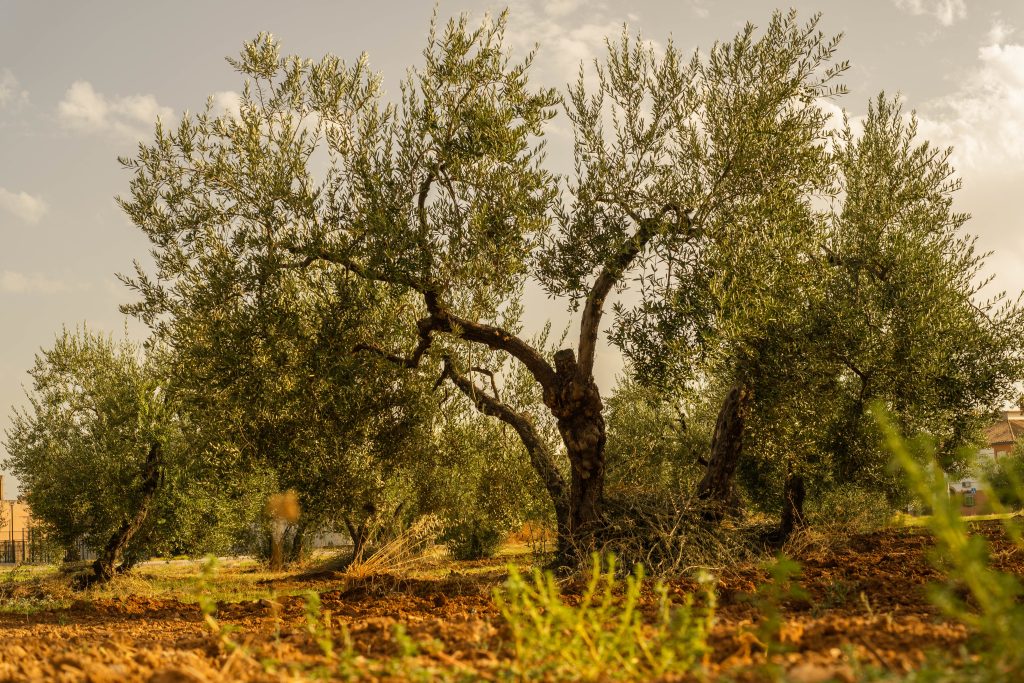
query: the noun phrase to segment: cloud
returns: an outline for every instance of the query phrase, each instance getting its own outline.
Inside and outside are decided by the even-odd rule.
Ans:
[[[896,6],[901,9],[914,15],[929,15],[937,20],[944,26],[951,26],[957,21],[965,19],[967,14],[966,0],[894,0]]]
[[[919,108],[922,134],[938,143],[954,145],[957,164],[967,167],[1018,167],[1024,160],[1024,45],[1006,42],[1013,30],[998,22],[988,34],[988,43],[979,48],[975,66],[961,79],[959,87],[950,94],[927,103]]]
[[[240,111],[241,95],[235,91],[217,91],[211,97],[213,108],[212,110],[215,115],[221,116],[226,114],[236,119],[240,119]]]
[[[0,109],[21,105],[28,101],[28,92],[22,88],[19,82],[11,70],[6,67],[0,70]]]
[[[707,0],[691,0],[691,11],[699,18],[707,18],[710,14],[710,10],[707,4]]]
[[[0,186],[0,208],[16,216],[27,223],[33,224],[38,223],[48,209],[46,203],[40,198],[24,192],[12,192]]]
[[[1016,29],[997,18],[993,23],[988,34],[988,40],[990,44],[1001,44],[1007,41],[1014,33]]]
[[[958,86],[949,94],[918,106],[919,135],[941,147],[953,145],[953,162],[965,185],[956,198],[957,207],[974,215],[967,229],[978,236],[980,251],[993,251],[985,271],[997,274],[995,280],[983,293],[988,296],[1002,289],[1014,293],[1024,289],[1024,220],[1019,213],[1015,200],[1024,184],[1024,44],[1008,42],[1014,29],[998,21],[988,33],[972,67],[958,79]]]
[[[18,272],[5,270],[0,273],[0,291],[10,293],[41,293],[48,294],[68,291],[70,287],[62,281],[53,279],[41,274],[26,275]]]
[[[152,94],[109,97],[96,91],[89,81],[76,81],[68,89],[58,106],[58,118],[66,128],[89,133],[108,134],[124,140],[135,141],[149,137],[158,117],[166,121],[174,116],[173,110],[159,104]]]
[[[549,85],[563,85],[568,81],[574,81],[581,62],[587,64],[604,52],[605,37],[618,37],[629,15],[611,15],[604,2],[584,2],[580,0],[556,0],[548,3],[535,0],[519,0],[510,5],[510,21],[508,35],[511,45],[524,50],[531,49],[539,43],[537,66]]]

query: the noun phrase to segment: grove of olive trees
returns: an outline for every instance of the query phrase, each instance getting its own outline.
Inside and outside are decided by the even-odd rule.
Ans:
[[[187,114],[174,126],[158,121],[153,139],[121,162],[132,177],[119,206],[151,243],[150,259],[122,278],[134,297],[122,310],[149,326],[144,350],[85,333],[64,335],[37,361],[28,409],[18,412],[7,445],[35,512],[62,544],[84,538],[105,549],[95,575],[102,579],[169,539],[183,550],[230,543],[205,539],[188,514],[221,521],[235,539],[259,522],[263,501],[272,490],[296,490],[304,514],[290,532],[296,558],[308,533],[344,527],[360,547],[373,529],[436,511],[473,554],[529,517],[554,527],[561,565],[608,545],[609,516],[639,506],[672,510],[710,528],[747,508],[778,516],[777,542],[805,522],[804,501],[850,485],[881,491],[895,505],[905,495],[868,412],[881,401],[904,431],[931,435],[950,469],[1021,375],[1022,309],[1002,299],[981,301],[985,264],[952,201],[958,183],[946,149],[918,139],[914,117],[885,95],[875,97],[863,121],[838,120],[825,105],[846,95],[838,41],[791,11],[686,56],[672,42],[658,48],[627,32],[608,38],[606,54],[561,91],[531,84],[532,53],[518,59],[505,44],[505,14],[473,26],[466,17],[431,25],[422,61],[390,96],[366,59],[287,57],[273,36],[259,35],[231,63],[244,80],[239,112]],[[562,175],[548,165],[546,136],[555,118],[572,127],[574,170]],[[604,396],[593,376],[605,337],[627,360],[617,391]],[[525,314],[574,321],[568,338],[524,334]],[[524,292],[532,286],[549,295],[551,309],[525,312]]]

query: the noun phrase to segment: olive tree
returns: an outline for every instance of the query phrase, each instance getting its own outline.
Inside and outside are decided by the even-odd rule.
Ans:
[[[764,295],[721,307],[722,295],[709,307],[712,333],[703,338],[710,373],[729,380],[742,376],[747,414],[745,424],[734,433],[746,443],[749,456],[735,462],[751,497],[763,507],[783,510],[780,539],[801,523],[804,496],[843,486],[861,486],[897,503],[902,489],[868,408],[879,401],[907,433],[924,433],[936,440],[947,468],[954,469],[964,446],[975,442],[990,414],[1011,396],[1022,369],[1022,309],[1001,294],[985,300],[979,293],[991,280],[985,275],[985,255],[976,251],[975,238],[965,230],[968,215],[953,210],[953,197],[960,184],[949,161],[951,151],[918,139],[915,118],[904,114],[897,101],[881,96],[871,102],[860,126],[844,122],[831,146],[836,172],[836,193],[829,209],[809,218],[802,242],[791,243],[789,259],[777,251],[771,260],[785,264],[785,278],[760,277]],[[714,275],[707,291],[744,296],[750,287],[719,282],[725,275]],[[742,259],[747,268],[759,262],[754,255]],[[655,351],[670,355],[669,344],[662,342]],[[671,330],[671,314],[657,320]],[[687,300],[674,304],[687,311]]]
[[[777,211],[789,211],[794,198],[819,192],[827,179],[827,115],[817,103],[840,89],[834,82],[846,65],[832,61],[837,42],[818,31],[816,17],[802,25],[792,13],[774,15],[761,35],[749,24],[734,38],[686,58],[672,43],[658,50],[626,34],[611,42],[592,79],[582,75],[564,94],[529,83],[533,53],[516,62],[504,45],[504,14],[472,29],[464,17],[430,29],[422,66],[412,69],[395,102],[389,102],[363,56],[350,65],[331,55],[318,61],[282,56],[277,42],[265,34],[246,46],[235,66],[247,79],[238,116],[187,115],[173,131],[158,127],[154,141],[124,163],[135,173],[124,210],[153,243],[156,278],[139,269],[129,281],[142,297],[131,309],[156,326],[186,305],[194,265],[224,252],[252,267],[222,289],[225,298],[255,301],[294,273],[319,283],[359,280],[416,313],[404,339],[369,337],[356,347],[402,368],[438,375],[465,394],[479,410],[508,424],[519,436],[554,508],[562,548],[588,542],[602,519],[606,436],[602,397],[593,375],[608,298],[634,275],[645,283],[639,290],[645,305],[658,307],[666,291],[705,269],[708,247],[773,226]],[[577,343],[550,355],[520,337],[521,292],[531,277],[580,316]],[[544,410],[556,424],[561,443],[552,449],[530,417],[478,382],[480,360],[512,359],[530,372]],[[574,132],[575,174],[563,178],[546,167],[544,134],[562,104]]]
[[[15,409],[5,443],[10,456],[5,465],[20,479],[34,518],[43,524],[47,535],[68,549],[81,540],[98,550],[91,580],[108,581],[144,539],[139,534],[155,506],[177,427],[166,408],[158,377],[142,358],[139,348],[126,341],[118,341],[83,330],[73,333],[65,330],[52,347],[39,353],[29,373],[33,381],[26,409]]]
[[[189,412],[192,428],[189,441],[206,468],[225,480],[246,479],[248,473],[264,472],[277,491],[295,491],[301,510],[286,530],[288,561],[297,559],[312,537],[326,527],[357,529],[394,494],[396,473],[417,459],[431,415],[430,386],[375,359],[351,354],[352,347],[365,335],[384,339],[403,316],[399,300],[378,301],[359,280],[315,284],[290,272],[272,273],[273,282],[256,297],[237,297],[232,292],[247,279],[256,289],[267,275],[256,262],[232,255],[223,243],[207,242],[204,259],[191,265],[191,277],[177,289],[180,298],[167,320],[154,325],[156,338],[164,348],[173,399]],[[257,528],[249,536],[258,549],[266,540]],[[352,533],[358,543],[366,535]]]

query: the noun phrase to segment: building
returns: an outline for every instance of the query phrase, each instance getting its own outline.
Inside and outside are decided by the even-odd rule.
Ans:
[[[1024,411],[1018,410],[1003,411],[999,420],[986,429],[985,435],[988,443],[988,448],[982,450],[981,455],[996,459],[1011,453],[1017,440],[1024,435]]]
[[[0,564],[7,564],[25,561],[32,553],[32,518],[30,509],[27,503],[12,497],[3,496],[3,478],[0,474]]]
[[[12,496],[4,496],[4,477],[0,474],[0,540],[9,540],[12,534],[19,537],[27,532],[32,523],[31,511],[26,503]]]

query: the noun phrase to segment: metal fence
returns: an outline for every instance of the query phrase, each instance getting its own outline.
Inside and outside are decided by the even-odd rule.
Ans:
[[[35,529],[30,528],[17,531],[0,529],[0,564],[55,564],[61,562],[64,558],[66,549],[47,540],[44,535]],[[95,553],[80,542],[75,545],[80,559],[95,559]]]

